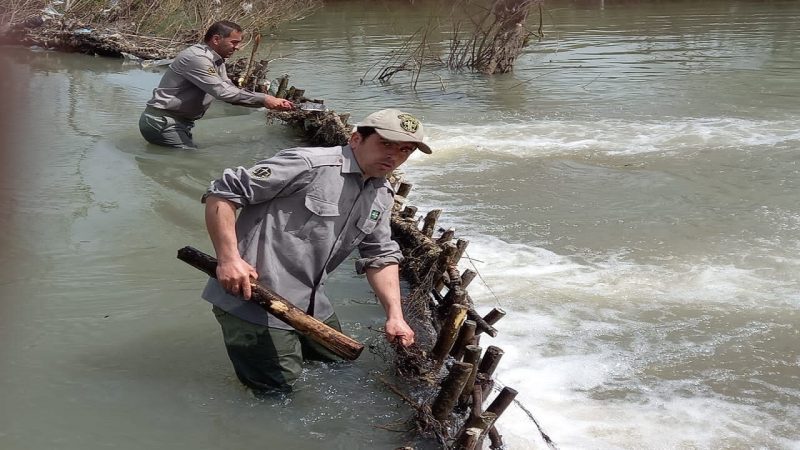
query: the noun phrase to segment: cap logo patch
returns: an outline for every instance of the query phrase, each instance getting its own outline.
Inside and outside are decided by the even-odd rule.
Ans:
[[[397,116],[401,121],[400,125],[403,130],[410,133],[416,133],[419,127],[420,123],[415,117],[409,114],[401,114]]]
[[[271,169],[268,167],[261,166],[263,167],[258,167],[253,169],[251,173],[253,178],[264,180],[268,179],[271,174]]]
[[[380,215],[380,212],[377,210],[371,210],[370,216],[370,220],[374,220],[373,221],[378,219]]]

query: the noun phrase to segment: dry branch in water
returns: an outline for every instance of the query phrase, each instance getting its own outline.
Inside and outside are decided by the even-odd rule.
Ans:
[[[215,21],[228,20],[238,23],[244,30],[263,32],[282,22],[298,18],[321,6],[321,0],[115,0],[66,0],[59,2],[40,0],[4,0],[0,6],[0,36],[3,40],[28,45],[40,45],[45,47],[110,56],[119,56],[126,53],[145,59],[170,58],[186,45],[200,41],[206,29]]]

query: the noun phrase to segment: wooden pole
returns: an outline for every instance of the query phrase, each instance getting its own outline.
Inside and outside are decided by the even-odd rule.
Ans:
[[[476,336],[480,335],[481,333],[485,332],[494,338],[497,334],[497,330],[491,325],[486,322],[475,310],[471,308],[468,312],[468,319],[475,321],[477,326],[476,331]],[[467,299],[466,303],[471,303],[471,302],[467,293]]]
[[[432,237],[433,233],[435,229],[436,223],[442,211],[441,209],[434,209],[429,212],[426,216],[423,223],[422,234],[428,237]]]
[[[473,280],[477,275],[477,272],[471,269],[465,269],[463,273],[461,275],[461,285],[462,289],[466,289],[467,287]]]
[[[417,207],[413,206],[407,206],[402,210],[401,215],[400,213],[401,218],[408,219],[413,219],[415,216],[417,212]]]
[[[254,302],[270,313],[342,358],[349,360],[357,359],[364,347],[361,343],[332,328],[304,312],[276,293],[256,283],[251,284],[252,293],[250,301]],[[185,247],[178,250],[177,258],[206,273],[212,278],[216,278],[217,260],[209,255],[191,247]]]
[[[479,435],[481,435],[493,424],[496,419],[496,415],[489,412],[485,412],[476,417],[472,416],[466,421],[463,428],[459,433],[459,437],[456,442],[455,448],[464,448],[462,442],[463,443],[468,439],[467,430],[474,429],[480,430]],[[477,448],[477,441],[476,443],[472,448]]]
[[[396,195],[406,198],[410,192],[413,187],[413,185],[409,183],[403,182],[401,182],[396,193]]]
[[[483,318],[488,324],[493,325],[496,323],[506,315],[506,312],[501,308],[495,307],[488,313]]]
[[[457,248],[458,250],[455,257],[454,262],[455,263],[456,263],[460,260],[464,253],[469,243],[469,241],[462,239],[458,239],[456,243]]]
[[[431,409],[431,413],[434,418],[439,421],[444,421],[448,418],[454,407],[472,368],[471,364],[461,362],[457,362],[453,364],[449,373],[442,383],[441,390],[432,404]]]
[[[488,434],[490,441],[490,450],[500,450],[504,448],[504,444],[502,438],[495,426],[496,425],[492,425],[489,430]]]
[[[449,353],[460,329],[466,319],[467,307],[463,305],[451,305],[449,309],[449,313],[441,329],[436,343],[431,351],[431,358],[434,362],[434,369],[438,369],[442,364]]]
[[[254,59],[261,40],[261,36],[259,32],[255,32],[253,47],[242,79],[239,80],[239,86],[242,88],[246,88],[254,66]]]
[[[489,377],[491,377],[496,369],[498,365],[500,360],[504,353],[504,351],[498,347],[494,346],[489,346],[487,349],[485,354],[480,363],[478,370],[479,373],[485,374]]]
[[[510,404],[511,404],[518,393],[515,389],[508,387],[504,387],[498,395],[487,408],[486,411],[491,412],[497,415],[497,417],[500,417]]]
[[[482,348],[476,345],[468,345],[465,350],[463,362],[473,364],[473,369],[465,385],[465,387],[461,394],[463,398],[469,396],[475,386],[476,377],[477,375],[478,363],[480,359]]]
[[[449,229],[442,233],[442,235],[437,239],[437,243],[442,244],[444,244],[451,241],[453,238],[455,234],[455,229],[453,228],[449,228]]]
[[[466,319],[460,330],[457,338],[450,352],[450,355],[457,360],[461,359],[465,352],[467,346],[475,334],[476,323],[473,321]]]

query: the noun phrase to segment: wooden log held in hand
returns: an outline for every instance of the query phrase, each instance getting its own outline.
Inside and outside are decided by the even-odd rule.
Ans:
[[[254,302],[276,317],[337,355],[348,360],[356,360],[364,349],[364,345],[307,314],[276,293],[256,283],[252,283],[252,292],[250,301]],[[211,256],[191,247],[185,247],[178,250],[177,258],[215,278],[216,274],[217,260]]]

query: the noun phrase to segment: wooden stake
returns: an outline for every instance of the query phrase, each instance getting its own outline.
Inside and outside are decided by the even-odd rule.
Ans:
[[[453,364],[449,373],[442,383],[440,392],[432,404],[431,409],[431,413],[434,418],[441,422],[447,420],[455,405],[459,395],[463,389],[463,387],[472,369],[472,365],[461,362],[457,362]]]
[[[401,218],[408,219],[413,219],[415,216],[417,212],[417,208],[414,206],[406,206],[403,210],[400,215]]]
[[[476,331],[476,336],[480,335],[481,333],[485,332],[494,338],[497,334],[497,330],[491,325],[486,322],[473,308],[468,311],[468,319],[475,321],[477,326]],[[465,296],[467,297],[466,302],[471,304],[471,300],[468,294]]]
[[[498,347],[494,346],[489,346],[487,349],[485,354],[480,363],[478,370],[479,373],[487,375],[487,377],[491,377],[496,369],[498,365],[500,360],[504,353],[504,351]]]
[[[476,322],[466,319],[460,330],[457,338],[449,354],[455,359],[460,360],[465,353],[466,347],[474,336],[475,334]]]
[[[483,318],[486,323],[493,325],[496,323],[506,315],[506,313],[502,308],[495,307],[488,313]]]
[[[252,292],[250,301],[255,303],[299,332],[307,336],[334,353],[347,360],[356,360],[365,347],[360,343],[307,314],[276,293],[254,282],[251,286]],[[179,259],[204,272],[212,278],[216,278],[217,260],[209,255],[191,247],[185,247],[177,251]]]
[[[442,235],[437,239],[437,243],[442,244],[444,244],[450,242],[453,238],[455,234],[455,228],[451,228],[442,233]]]
[[[455,263],[456,263],[460,260],[464,253],[469,243],[469,241],[462,239],[458,239],[456,245],[458,250],[455,257],[454,262]]]
[[[442,211],[441,209],[434,209],[429,212],[426,216],[423,223],[422,234],[428,237],[432,237],[433,233],[435,229],[436,223]]]
[[[460,328],[463,324],[466,318],[467,307],[462,305],[451,305],[449,309],[449,313],[442,326],[436,343],[430,354],[431,358],[434,362],[434,368],[437,369],[441,366],[451,349],[456,338]]]
[[[473,369],[465,385],[465,387],[461,394],[464,397],[469,396],[476,384],[475,384],[478,366],[482,350],[480,346],[474,345],[468,345],[465,350],[463,362],[473,364]]]
[[[515,389],[508,387],[504,387],[498,395],[487,408],[486,411],[494,413],[498,417],[500,417],[510,404],[511,404],[518,393]]]
[[[402,197],[407,197],[413,187],[413,185],[409,183],[403,182],[401,182],[397,190],[396,195],[398,195]]]
[[[504,444],[502,439],[502,435],[500,435],[494,424],[489,428],[488,434],[490,441],[490,450],[500,450],[504,448]]]
[[[461,276],[461,285],[462,289],[466,289],[467,287],[473,280],[477,275],[477,272],[473,270],[469,269],[465,269]]]

